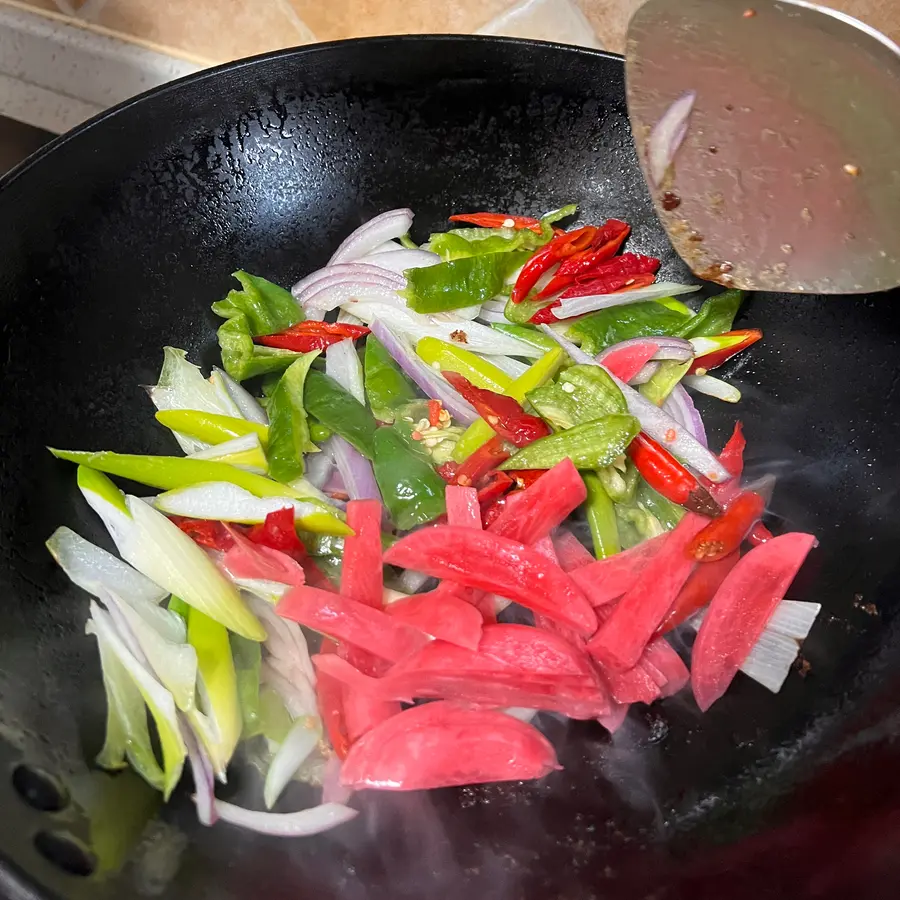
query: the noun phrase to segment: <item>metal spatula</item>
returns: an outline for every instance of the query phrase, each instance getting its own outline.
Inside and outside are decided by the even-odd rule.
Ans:
[[[628,104],[637,149],[659,215],[676,250],[697,276],[723,284],[753,290],[834,294],[882,291],[900,285],[900,48],[878,32],[846,16],[808,3],[767,0],[649,0],[634,16],[629,27],[626,58]]]

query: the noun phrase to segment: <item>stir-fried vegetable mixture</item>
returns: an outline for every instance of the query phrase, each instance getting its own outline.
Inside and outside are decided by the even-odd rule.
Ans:
[[[357,815],[347,802],[358,789],[407,790],[543,777],[560,766],[533,713],[544,710],[616,730],[633,702],[649,704],[689,688],[703,711],[723,695],[739,670],[777,693],[818,613],[819,605],[783,599],[816,539],[800,532],[773,536],[762,522],[772,482],[742,482],[744,439],[739,422],[721,452],[712,452],[692,392],[735,403],[739,391],[710,373],[761,338],[759,330],[731,330],[743,296],[728,290],[692,308],[673,298],[697,288],[656,281],[659,260],[623,249],[630,227],[620,220],[565,229],[574,206],[539,218],[490,213],[451,216],[461,227],[434,234],[419,248],[408,238],[413,213],[398,209],[373,218],[343,241],[329,263],[288,289],[239,271],[239,287],[214,304],[223,366],[205,377],[181,349],[166,348],[159,381],[149,392],[160,426],[169,429],[185,455],[145,456],[128,449],[51,452],[77,465],[77,487],[110,531],[118,557],[62,527],[47,547],[72,580],[91,595],[87,631],[97,639],[108,705],[107,738],[96,763],[106,769],[132,768],[168,798],[190,764],[199,818],[208,826],[218,819],[269,834],[295,837],[329,829]],[[213,796],[236,756],[261,770],[264,811],[239,808]],[[322,787],[321,805],[293,812],[271,812],[293,779]],[[676,628],[699,630],[688,660],[668,640]],[[158,489],[153,496],[127,496],[108,475]]]

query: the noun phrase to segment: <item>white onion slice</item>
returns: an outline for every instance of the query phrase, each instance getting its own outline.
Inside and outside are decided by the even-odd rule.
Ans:
[[[316,679],[315,670],[311,661],[305,635],[298,624],[278,616],[271,604],[257,597],[249,597],[248,604],[261,621],[266,632],[265,646],[270,658],[283,661],[291,668],[299,672],[310,685],[315,685]]]
[[[575,362],[579,364],[592,365],[599,365],[596,359],[588,354],[575,344],[556,331],[548,324],[539,324],[540,330],[557,343],[570,357]]]
[[[481,321],[490,324],[510,324],[504,312],[489,310],[483,308],[477,318]]]
[[[214,774],[212,765],[202,746],[183,717],[180,717],[181,733],[185,744],[193,778],[196,792],[194,797],[198,819],[203,826],[210,826],[215,823],[217,817],[215,807],[214,784]]]
[[[341,309],[338,314],[337,321],[338,324],[349,324],[359,326],[364,325],[363,321],[345,310]]]
[[[291,292],[295,299],[299,301],[315,287],[327,281],[363,279],[370,277],[391,279],[392,275],[379,267],[361,262],[359,263],[349,263],[323,267],[309,274],[299,281],[292,287]]]
[[[358,815],[358,811],[337,803],[327,803],[294,813],[273,813],[249,810],[220,800],[215,800],[215,811],[219,819],[245,829],[272,836],[294,838],[322,833],[349,821]]]
[[[402,275],[404,271],[410,269],[428,267],[440,263],[441,259],[437,254],[424,250],[401,248],[387,252],[373,253],[364,257],[360,261],[365,264],[372,265]]]
[[[688,91],[675,100],[667,109],[652,129],[647,142],[647,158],[649,174],[653,184],[657,187],[661,184],[686,134],[688,121],[697,95],[695,91]]]
[[[410,209],[401,208],[385,212],[369,220],[354,231],[341,243],[329,261],[329,265],[357,260],[368,254],[385,242],[397,239],[408,233],[413,222],[414,214]]]
[[[687,386],[701,393],[729,403],[738,403],[741,398],[740,390],[724,381],[713,376],[707,375],[686,375],[683,380]]]
[[[402,244],[395,240],[391,240],[373,249],[370,255],[398,251],[407,249]]]
[[[333,344],[328,347],[325,354],[326,360],[326,374],[332,378],[361,404],[365,406],[365,393],[362,367],[353,338],[349,338]]]
[[[321,732],[307,720],[303,719],[294,723],[272,760],[266,775],[264,787],[264,803],[269,810],[274,806],[284,789],[294,776],[299,768],[316,748]]]
[[[429,576],[425,574],[411,569],[407,569],[399,576],[398,581],[401,591],[409,595],[417,593],[428,580]]]
[[[698,285],[685,285],[669,282],[660,282],[646,287],[606,294],[590,295],[561,299],[559,307],[553,307],[553,314],[559,319],[566,319],[607,308],[695,292],[700,289]]]

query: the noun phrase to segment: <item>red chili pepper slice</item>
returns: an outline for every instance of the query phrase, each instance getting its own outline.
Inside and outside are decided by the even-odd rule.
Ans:
[[[659,636],[672,630],[709,604],[724,580],[739,560],[741,554],[737,550],[717,561],[696,567],[685,583],[656,632]]]
[[[711,522],[694,537],[687,549],[688,555],[700,562],[714,562],[723,558],[738,549],[754,525],[761,517],[765,508],[765,501],[760,495],[752,491],[744,491],[732,500],[723,514]]]
[[[466,223],[487,228],[494,228],[511,227],[517,230],[527,229],[537,233],[541,233],[541,224],[539,220],[532,217],[485,212],[467,214],[457,214],[449,217],[449,221]]]
[[[550,434],[550,429],[541,418],[526,413],[520,404],[512,397],[477,387],[457,372],[444,371],[443,376],[479,413],[497,434],[519,447],[523,447],[540,438]]]
[[[221,521],[197,519],[175,516],[170,516],[170,520],[181,530],[201,546],[218,551],[228,551],[233,545],[235,540]],[[291,515],[293,522],[293,509]]]
[[[626,452],[648,484],[669,500],[701,515],[712,517],[721,515],[721,509],[709,492],[700,482],[665,449],[644,433],[640,433],[629,446]]]
[[[297,561],[302,563],[308,555],[305,547],[297,535],[293,508],[287,507],[268,513],[263,523],[251,527],[246,536],[252,541],[285,553]]]
[[[461,465],[449,459],[448,461],[437,467],[436,470],[437,474],[445,481],[449,484],[454,484],[460,466]]]
[[[732,346],[717,350],[696,358],[689,369],[687,374],[693,374],[701,371],[705,372],[720,366],[726,361],[758,341],[762,338],[762,331],[758,329],[744,329],[724,333],[718,337],[734,336],[742,335],[742,340]]]
[[[428,418],[430,426],[437,427],[440,425],[440,417],[442,409],[441,401],[432,399],[428,401]]]
[[[369,333],[369,328],[345,323],[329,323],[317,321],[305,321],[296,324],[280,333],[255,337],[255,342],[265,346],[297,352],[308,352],[318,349],[323,350],[333,344],[349,338],[354,340]]]
[[[628,233],[629,227],[624,223],[620,223],[625,228],[620,237],[612,239],[597,249],[589,249],[564,261],[556,272],[553,278],[538,296],[542,297],[549,296],[586,277],[593,273],[604,274],[608,272],[624,272],[634,268],[630,274],[640,274],[648,271],[655,272],[660,266],[659,260],[628,252],[616,258],[615,254]]]
[[[748,535],[748,540],[754,547],[773,539],[773,533],[761,522],[757,522],[753,527]]]
[[[560,232],[528,261],[522,269],[511,292],[510,296],[513,303],[518,303],[522,301],[544,273],[557,263],[587,248],[597,233],[595,226],[585,226],[570,232]]]
[[[456,472],[449,483],[467,486],[477,485],[483,477],[508,459],[510,455],[505,448],[503,439],[498,435],[497,434],[473,453],[456,469]]]
[[[549,470],[539,469],[532,469],[530,470],[507,470],[506,474],[513,479],[517,488],[522,489],[528,488]]]

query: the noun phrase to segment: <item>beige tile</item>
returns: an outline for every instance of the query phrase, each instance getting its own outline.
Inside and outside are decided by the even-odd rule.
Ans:
[[[510,0],[290,0],[297,13],[320,41],[359,36],[414,33],[472,33],[513,4]]]
[[[58,13],[75,13],[74,20],[108,29],[117,33],[212,61],[224,61],[309,42],[315,38],[298,17],[287,0],[59,0],[25,0],[33,7]]]

